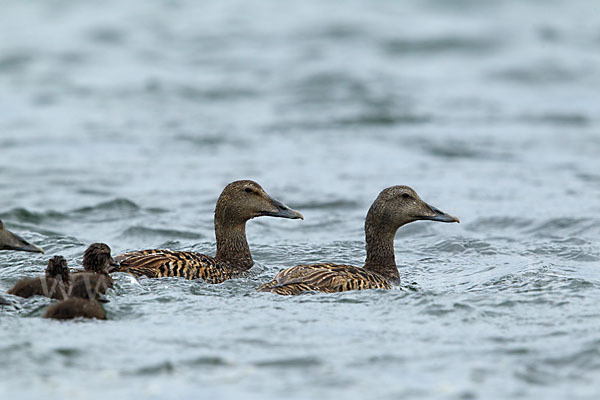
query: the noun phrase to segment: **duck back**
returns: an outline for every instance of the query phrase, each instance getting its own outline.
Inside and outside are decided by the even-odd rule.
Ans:
[[[74,319],[79,317],[84,318],[92,318],[105,320],[106,318],[105,312],[99,302],[94,300],[89,300],[78,298],[71,298],[49,306],[43,317],[62,320]]]
[[[278,273],[273,280],[264,284],[258,288],[258,291],[269,292],[285,295],[294,295],[309,291],[318,291],[327,293],[331,293],[352,290],[378,289],[392,289],[392,283],[383,277],[364,269],[349,265],[326,263],[319,264],[310,264],[300,265],[283,270]]]
[[[24,298],[28,298],[34,296],[43,296],[61,300],[67,297],[68,290],[62,281],[53,278],[45,277],[40,277],[36,278],[30,278],[19,281],[6,293]]]

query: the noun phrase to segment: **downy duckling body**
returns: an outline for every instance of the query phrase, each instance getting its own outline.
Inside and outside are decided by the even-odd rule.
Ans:
[[[119,266],[111,255],[111,250],[109,246],[103,243],[93,243],[85,250],[83,257],[83,270],[77,270],[72,272],[72,279],[85,279],[102,294],[105,294],[108,288],[112,288],[114,283],[112,278],[108,275],[110,270]]]
[[[0,219],[0,250],[5,250],[22,251],[31,252],[44,253],[44,251],[41,247],[31,244],[21,237],[10,231],[5,228],[4,224]]]
[[[214,257],[194,252],[163,250],[149,250],[135,251],[119,255],[115,258],[120,264],[118,271],[127,272],[136,276],[146,276],[151,278],[168,277],[183,277],[187,279],[202,279],[210,283],[220,283],[250,269],[253,265],[253,261],[247,241],[245,228],[247,221],[255,217],[268,216],[292,219],[304,219],[301,214],[269,196],[258,183],[248,180],[234,181],[226,186],[217,201],[214,213],[214,225],[217,249]]]
[[[87,318],[106,319],[106,314],[100,302],[108,302],[101,293],[94,287],[90,285],[88,280],[78,277],[73,279],[69,292],[69,297],[65,300],[59,302],[48,307],[43,318],[49,318],[63,320],[78,318]]]
[[[351,290],[378,289],[391,289],[392,285],[399,282],[399,273],[395,262],[394,245],[394,238],[397,230],[405,224],[419,220],[426,220],[444,222],[459,222],[458,218],[447,214],[429,205],[421,199],[413,189],[407,186],[393,186],[382,191],[369,209],[365,222],[366,250],[366,261],[362,268],[349,265],[342,265],[331,263],[325,263],[300,265],[285,269],[279,272],[273,280],[260,286],[257,291],[271,292],[283,295],[294,295],[309,291],[317,291],[330,293]]]
[[[45,272],[45,276],[41,277],[23,279],[18,282],[6,293],[26,298],[37,295],[57,299],[63,299],[67,297],[68,289],[70,278],[69,271],[66,260],[61,256],[55,256],[48,261],[48,265]]]

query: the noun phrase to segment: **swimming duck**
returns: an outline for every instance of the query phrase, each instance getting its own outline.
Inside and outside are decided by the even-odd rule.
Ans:
[[[66,260],[61,256],[55,256],[49,260],[44,277],[29,278],[18,281],[7,293],[13,295],[26,298],[37,295],[44,296],[56,299],[61,299],[66,298],[70,278]]]
[[[116,271],[127,272],[136,276],[146,276],[151,278],[168,277],[183,277],[187,279],[202,279],[210,283],[220,283],[233,277],[238,274],[251,268],[253,263],[246,237],[246,222],[253,218],[263,216],[279,217],[293,219],[304,219],[301,214],[269,196],[259,184],[250,180],[243,180],[230,183],[223,190],[216,204],[214,215],[214,225],[217,249],[215,257],[193,252],[162,250],[146,250],[130,252],[115,257],[120,266]]]
[[[106,314],[99,302],[109,302],[94,286],[90,286],[88,281],[79,277],[73,279],[69,292],[69,297],[66,299],[50,306],[44,314],[44,318],[50,318],[64,320],[69,319],[73,319],[78,317],[87,318],[106,319]]]
[[[419,220],[426,220],[444,222],[459,222],[458,218],[447,214],[429,205],[421,199],[413,189],[407,186],[394,186],[385,189],[380,193],[368,211],[365,223],[366,245],[366,261],[362,268],[349,265],[342,265],[331,263],[326,263],[299,265],[280,271],[273,280],[259,287],[257,291],[271,292],[283,295],[294,295],[309,291],[317,291],[329,293],[351,290],[378,289],[391,289],[394,283],[399,283],[399,273],[395,263],[394,246],[394,238],[397,230],[405,224]]]
[[[0,250],[7,250],[22,251],[44,253],[44,251],[41,247],[31,244],[21,237],[11,232],[5,228],[4,224],[0,219]]]
[[[85,250],[83,257],[83,270],[77,270],[72,272],[72,278],[87,279],[90,285],[96,288],[101,294],[105,293],[107,289],[113,287],[113,280],[108,274],[110,270],[119,266],[111,255],[111,250],[109,246],[103,243],[93,243]]]

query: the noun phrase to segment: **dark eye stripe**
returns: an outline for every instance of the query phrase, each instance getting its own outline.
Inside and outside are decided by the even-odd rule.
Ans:
[[[402,196],[404,199],[408,199],[412,197],[408,194],[406,193],[403,193]]]
[[[250,193],[251,193],[254,191],[250,188],[245,188],[245,192]]]

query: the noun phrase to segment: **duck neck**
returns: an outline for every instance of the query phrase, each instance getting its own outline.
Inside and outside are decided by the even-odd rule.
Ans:
[[[386,225],[382,218],[378,218],[369,213],[365,222],[366,246],[366,257],[365,264],[363,268],[382,276],[391,281],[399,281],[399,275],[395,260],[394,247],[394,238],[397,229],[390,228],[388,223]]]
[[[247,242],[245,228],[245,222],[237,224],[226,223],[222,223],[215,219],[215,230],[217,249],[215,259],[226,263],[235,270],[240,271],[248,270],[252,267],[253,262],[249,247]]]

